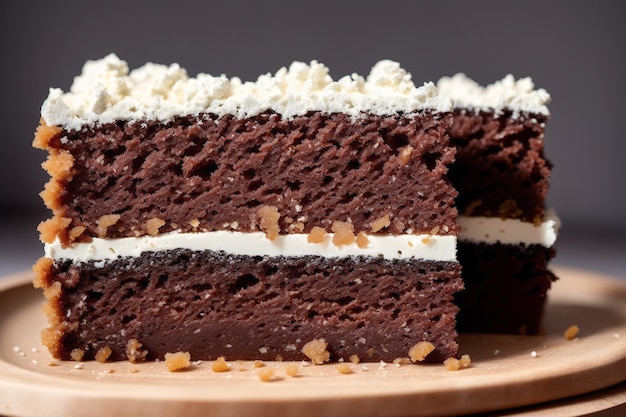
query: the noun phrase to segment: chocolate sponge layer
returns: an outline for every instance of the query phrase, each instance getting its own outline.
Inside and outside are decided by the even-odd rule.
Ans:
[[[301,257],[297,258],[232,256],[222,253],[175,250],[163,252],[145,253],[137,258],[123,258],[100,265],[89,263],[75,265],[68,261],[57,261],[48,275],[46,286],[61,285],[60,297],[51,301],[53,310],[59,315],[58,340],[50,347],[54,356],[68,359],[73,349],[83,349],[87,360],[107,345],[113,350],[110,359],[125,359],[128,340],[137,339],[148,352],[147,358],[162,358],[166,352],[190,351],[192,359],[213,359],[222,355],[228,359],[305,360],[301,347],[312,339],[325,338],[332,361],[355,354],[365,361],[388,361],[407,356],[410,347],[422,340],[431,341],[437,348],[427,357],[428,361],[441,361],[457,354],[456,307],[453,303],[453,295],[462,288],[459,264],[411,260],[391,261],[382,259]]]
[[[548,291],[556,277],[548,268],[548,263],[555,255],[555,250],[539,245],[514,245],[474,243],[461,241],[458,245],[458,258],[463,267],[464,290],[456,295],[456,301],[460,309],[457,319],[459,332],[512,333],[535,334],[540,331],[541,319]]]
[[[287,120],[269,112],[245,119],[228,116],[202,115],[198,117],[183,117],[165,125],[155,121],[109,124],[76,131],[62,131],[49,141],[50,149],[68,152],[73,156],[72,177],[59,186],[57,217],[71,219],[71,223],[58,233],[62,242],[70,242],[69,230],[82,231],[76,240],[88,240],[93,236],[113,238],[148,234],[147,220],[159,219],[165,222],[158,232],[229,229],[241,231],[258,230],[257,209],[263,205],[276,206],[280,215],[281,233],[308,233],[314,225],[329,229],[333,220],[351,221],[356,231],[370,231],[373,220],[389,215],[392,224],[380,233],[429,232],[436,227],[454,235],[459,232],[454,201],[457,193],[445,176],[456,152],[449,144],[447,131],[452,119],[449,113],[422,113],[410,115],[381,116],[367,115],[360,119],[353,119],[344,114],[324,114],[317,112]],[[107,229],[98,228],[99,218],[110,215],[120,216]]]
[[[544,155],[544,127],[547,117],[543,115],[526,115],[514,119],[508,111],[497,116],[493,113],[464,110],[455,110],[454,120],[450,133],[451,140],[457,149],[456,161],[450,171],[450,178],[459,192],[457,202],[459,213],[471,216],[478,216],[516,218],[527,222],[540,223],[544,213],[544,203],[549,187],[552,164]]]

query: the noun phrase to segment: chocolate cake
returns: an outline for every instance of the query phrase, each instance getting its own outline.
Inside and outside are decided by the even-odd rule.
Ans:
[[[191,78],[181,67],[149,64],[132,71],[113,54],[101,60],[88,62],[67,93],[53,88],[42,107],[42,118],[33,145],[50,153],[44,167],[52,176],[41,196],[54,215],[39,227],[46,254],[35,266],[35,283],[46,294],[49,325],[42,340],[56,358],[81,360],[162,359],[167,352],[189,352],[192,359],[307,359],[301,348],[311,341],[324,341],[331,362],[356,355],[363,361],[388,361],[409,356],[410,347],[425,340],[436,347],[425,359],[439,362],[458,354],[454,296],[463,286],[455,248],[461,228],[457,221],[456,191],[446,175],[457,151],[447,136],[452,124],[452,102],[431,83],[416,88],[407,72],[391,61],[378,62],[366,79],[355,74],[333,81],[324,65],[296,63],[250,82],[201,74]]]
[[[529,78],[515,80],[511,75],[484,88],[461,73],[449,78],[442,78],[438,83],[439,90],[455,100],[454,119],[450,132],[451,140],[457,150],[456,161],[450,171],[450,178],[458,191],[457,204],[460,215],[459,222],[463,228],[458,247],[458,258],[462,265],[465,290],[457,295],[456,299],[461,311],[458,317],[458,329],[463,331],[537,334],[548,290],[556,277],[548,268],[548,263],[555,255],[553,247],[558,231],[559,221],[554,212],[545,207],[552,165],[544,154],[544,139],[545,124],[549,117],[547,105],[551,98],[544,89],[536,89]]]

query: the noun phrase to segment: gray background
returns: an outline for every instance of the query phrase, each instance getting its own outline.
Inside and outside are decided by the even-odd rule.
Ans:
[[[236,75],[248,81],[265,72],[273,72],[294,60],[318,60],[329,66],[334,79],[353,72],[367,74],[371,65],[383,57],[397,60],[411,73],[416,84],[461,71],[485,84],[511,73],[517,77],[532,76],[537,86],[547,89],[553,98],[546,138],[546,152],[555,165],[549,201],[564,220],[557,263],[596,270],[626,278],[626,221],[622,214],[626,205],[626,139],[621,125],[624,119],[622,107],[626,91],[624,2],[614,1],[471,1],[410,2],[406,1],[226,1],[217,3],[184,1],[109,1],[93,4],[82,1],[51,2],[3,1],[0,5],[0,94],[3,149],[0,156],[0,276],[25,269],[42,253],[34,226],[48,215],[38,196],[47,176],[39,167],[46,155],[31,148],[33,132],[38,123],[40,106],[51,86],[67,90],[86,59],[97,59],[113,51],[133,68],[149,61],[168,64],[177,61],[193,75],[201,73]]]

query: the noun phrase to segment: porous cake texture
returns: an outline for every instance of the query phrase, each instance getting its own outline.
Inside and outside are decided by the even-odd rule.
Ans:
[[[35,267],[37,285],[45,290],[49,323],[42,339],[56,358],[91,359],[106,351],[108,360],[163,359],[167,352],[189,351],[192,359],[307,359],[302,346],[313,340],[325,340],[331,362],[356,355],[363,361],[388,361],[409,356],[410,347],[424,340],[435,346],[425,361],[440,361],[458,354],[454,296],[463,286],[455,250],[460,229],[455,202],[458,193],[446,175],[457,151],[447,135],[452,125],[452,100],[440,94],[431,82],[416,88],[409,74],[393,61],[380,61],[366,78],[355,74],[333,81],[324,65],[296,63],[252,82],[200,74],[190,78],[181,67],[149,64],[132,71],[113,54],[98,61],[88,62],[68,93],[51,88],[33,145],[50,153],[44,167],[52,176],[41,196],[54,215],[39,227],[47,251]]]

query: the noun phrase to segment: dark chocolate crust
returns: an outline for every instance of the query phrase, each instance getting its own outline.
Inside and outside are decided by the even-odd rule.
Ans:
[[[113,238],[148,234],[147,221],[154,218],[166,221],[158,232],[229,229],[241,231],[258,230],[257,209],[263,205],[276,206],[280,215],[281,233],[308,233],[314,225],[330,230],[332,221],[351,221],[356,231],[370,231],[373,220],[390,215],[391,225],[379,233],[429,232],[436,227],[450,234],[459,234],[454,201],[457,193],[446,177],[448,166],[454,161],[455,149],[450,146],[447,132],[452,119],[450,113],[421,113],[409,115],[381,116],[367,115],[360,119],[352,119],[344,114],[322,114],[318,112],[286,120],[271,112],[245,119],[228,116],[202,115],[198,117],[183,117],[165,125],[155,121],[109,124],[71,132],[62,131],[49,141],[50,148],[68,151],[74,158],[71,180],[63,182],[56,216],[71,219],[71,223],[60,233],[61,242],[68,243],[68,230],[85,228],[76,240],[88,240],[94,236]],[[121,216],[102,236],[97,226],[98,218],[111,214]],[[301,227],[292,228],[300,220]]]
[[[541,319],[548,292],[552,284],[557,278],[548,268],[548,263],[555,255],[555,249],[537,245],[527,245],[480,244],[460,241],[458,245],[458,260],[462,264],[465,289],[456,295],[456,302],[460,309],[457,319],[457,329],[461,332],[507,333],[535,334],[539,332],[541,327]]]
[[[536,223],[540,222],[544,213],[544,201],[548,192],[552,163],[544,157],[544,126],[548,116],[540,115],[523,115],[517,118],[512,118],[511,113],[506,111],[499,115],[491,113],[457,109],[454,114],[454,120],[450,133],[451,140],[457,149],[456,161],[450,170],[449,176],[458,191],[457,206],[459,213],[472,216],[518,218],[524,221]]]
[[[302,257],[298,258],[229,256],[222,253],[177,251],[146,253],[137,258],[123,258],[96,267],[92,262],[76,266],[69,261],[57,262],[48,276],[46,286],[61,285],[62,290],[53,307],[61,319],[57,343],[50,348],[55,357],[69,359],[73,348],[85,351],[84,359],[91,359],[98,350],[106,346],[112,349],[110,360],[125,359],[128,340],[137,339],[148,352],[147,359],[162,358],[166,352],[190,351],[192,359],[214,359],[222,355],[229,359],[301,360],[306,358],[301,351],[302,345],[314,339],[325,338],[332,361],[356,354],[363,361],[388,361],[407,356],[411,346],[425,339],[437,347],[426,359],[436,363],[457,354],[457,334],[454,328],[457,308],[453,303],[453,295],[462,288],[459,264],[410,260],[394,261],[379,259]]]

